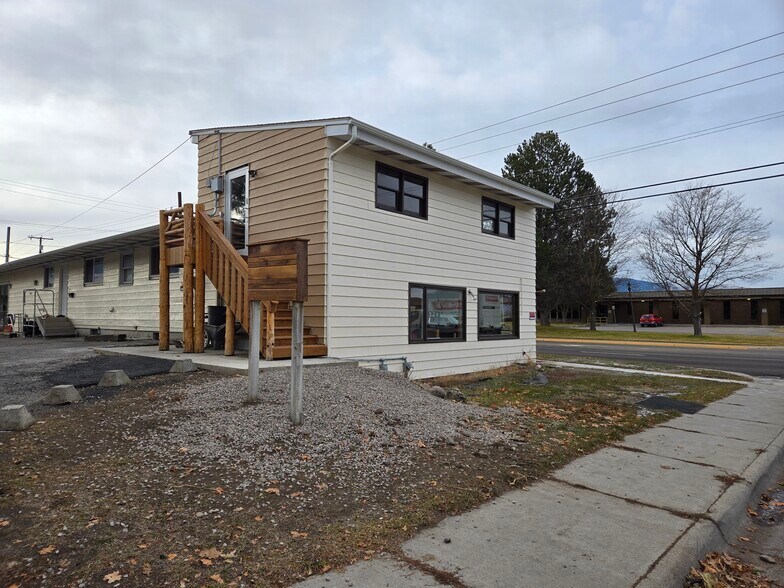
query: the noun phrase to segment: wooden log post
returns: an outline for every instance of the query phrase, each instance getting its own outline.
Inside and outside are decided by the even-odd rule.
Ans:
[[[259,363],[260,347],[261,325],[261,305],[260,301],[255,300],[250,303],[249,330],[249,350],[248,363],[249,385],[247,398],[248,402],[256,402],[260,399],[259,392]]]
[[[159,246],[159,350],[168,352],[170,343],[170,303],[169,274],[167,261],[166,238],[165,232],[168,221],[168,216],[166,212],[162,210],[159,215],[160,223]]]
[[[224,353],[225,356],[233,356],[235,353],[235,315],[232,309],[227,306],[226,309],[226,323],[225,330]]]
[[[194,352],[199,353],[204,353],[204,339],[205,291],[206,253],[205,249],[206,242],[202,227],[199,222],[195,222],[195,264],[196,278],[195,282],[194,341]],[[197,212],[203,211],[204,205],[199,203],[196,207]]]
[[[291,422],[295,425],[301,425],[303,421],[303,356],[304,310],[304,303],[300,301],[294,301],[292,304],[292,326],[291,349],[291,371],[289,401],[289,414]]]
[[[194,350],[194,316],[193,293],[194,286],[193,282],[194,256],[193,213],[193,203],[187,203],[183,206],[184,224],[183,269],[183,351],[191,354]]]

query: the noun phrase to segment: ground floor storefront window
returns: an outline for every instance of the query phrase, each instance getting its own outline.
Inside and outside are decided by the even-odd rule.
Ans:
[[[409,342],[465,341],[465,299],[466,293],[465,289],[447,287],[412,284],[409,288]]]

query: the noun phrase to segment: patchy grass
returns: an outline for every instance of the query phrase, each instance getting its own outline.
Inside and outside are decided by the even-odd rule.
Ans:
[[[716,370],[683,366],[664,365],[657,363],[634,360],[613,360],[605,358],[599,358],[546,353],[538,353],[538,359],[547,360],[612,367],[653,371],[665,374],[669,373],[726,379],[751,382],[753,378],[745,375]]]
[[[649,394],[674,393],[685,400],[707,402],[725,396],[741,386],[654,376],[622,376],[566,369],[548,369],[549,385],[531,386],[532,369],[512,367],[468,376],[438,379],[440,385],[460,388],[470,403],[493,409],[490,417],[473,424],[500,436],[491,448],[462,437],[424,446],[404,438],[400,444],[414,447],[411,471],[403,474],[390,467],[385,485],[376,493],[355,494],[360,481],[342,479],[298,488],[284,480],[269,489],[247,493],[236,466],[216,460],[207,467],[185,462],[168,463],[151,474],[149,458],[139,454],[138,445],[158,426],[177,426],[176,420],[161,422],[156,405],[181,402],[190,385],[219,377],[201,372],[181,378],[166,375],[140,379],[113,397],[39,413],[40,422],[28,431],[0,436],[0,585],[40,585],[45,577],[50,586],[105,585],[119,576],[122,586],[226,585],[286,586],[298,580],[386,552],[399,553],[403,542],[446,516],[466,511],[506,491],[533,483],[569,461],[671,417],[674,413],[639,413],[633,403]]]
[[[537,339],[557,338],[580,339],[602,341],[668,342],[673,343],[712,344],[777,347],[784,346],[784,334],[756,335],[748,335],[734,334],[718,335],[712,334],[699,337],[683,333],[672,333],[662,332],[652,328],[638,328],[637,332],[629,331],[615,331],[603,330],[599,326],[597,331],[592,331],[582,328],[576,328],[565,326],[547,326],[537,325]]]

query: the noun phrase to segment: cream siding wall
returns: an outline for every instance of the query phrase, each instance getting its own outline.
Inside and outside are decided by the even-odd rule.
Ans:
[[[89,334],[90,329],[100,328],[103,332],[122,332],[130,335],[149,336],[158,330],[158,293],[159,279],[149,277],[149,246],[134,248],[134,277],[132,285],[119,285],[119,271],[120,251],[109,251],[104,253],[104,276],[102,284],[84,284],[84,258],[73,259],[66,262],[69,270],[68,291],[74,296],[68,299],[67,315],[82,335]],[[0,283],[10,282],[9,299],[9,312],[22,313],[22,293],[25,288],[43,288],[43,266],[0,276]],[[171,333],[182,333],[182,270],[175,275],[171,275],[170,283],[171,301]],[[55,314],[59,314],[59,269],[62,263],[55,266]],[[208,284],[206,299],[211,302],[216,296],[213,288]],[[33,286],[36,279],[39,285]]]
[[[414,363],[413,377],[424,377],[489,369],[528,357],[535,359],[535,321],[529,319],[529,312],[535,310],[535,210],[516,201],[499,199],[515,206],[515,240],[482,234],[480,225],[482,192],[374,154],[361,148],[351,147],[337,156],[334,167],[332,302],[331,313],[330,355],[335,357],[362,358],[405,356]],[[408,283],[417,283],[468,288],[466,342],[408,343]],[[423,220],[375,208],[375,164],[377,160],[429,178],[429,219]],[[476,295],[479,288],[520,292],[520,339],[478,341],[478,304]],[[390,367],[399,369],[401,362],[392,362]]]
[[[309,295],[305,307],[305,324],[312,328],[312,332],[323,339],[325,332],[326,232],[327,143],[324,127],[222,134],[222,163],[220,171],[217,165],[217,135],[202,136],[199,140],[198,188],[199,202],[204,204],[208,211],[212,211],[214,196],[206,185],[208,178],[246,165],[257,174],[249,181],[249,242],[257,242],[298,237],[309,239]],[[223,210],[222,196],[219,201],[219,210]]]

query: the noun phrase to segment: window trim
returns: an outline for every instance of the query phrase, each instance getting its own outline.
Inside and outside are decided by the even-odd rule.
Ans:
[[[479,341],[490,340],[511,340],[520,339],[520,293],[515,291],[510,291],[487,289],[477,289],[477,336]],[[481,311],[481,294],[502,294],[511,295],[515,298],[514,313],[514,324],[515,328],[513,335],[484,335],[479,332],[479,319]]]
[[[412,288],[422,288],[423,292],[422,307],[423,318],[422,325],[422,340],[411,340],[411,334],[410,323],[407,323],[408,339],[408,344],[433,344],[467,342],[467,327],[466,296],[467,288],[463,287],[437,285],[433,284],[409,283],[407,296],[409,319],[410,321],[411,291]],[[462,337],[451,339],[427,339],[425,314],[427,306],[427,292],[428,288],[445,290],[458,292],[462,292],[462,311],[461,315],[462,323]]]
[[[483,196],[481,201],[480,218],[480,226],[482,233],[512,240],[516,240],[515,221],[515,214],[516,206],[505,203]],[[502,206],[510,209],[511,214],[510,231],[510,235],[504,235],[500,234],[500,209]],[[485,217],[484,210],[485,205],[493,205],[495,210],[494,225],[494,230],[486,230],[484,226],[484,221]]]
[[[374,180],[374,202],[377,209],[404,215],[416,219],[428,220],[429,210],[429,181],[427,177],[422,176],[376,161]],[[396,206],[392,207],[379,204],[378,197],[378,174],[380,170],[385,171],[390,175],[399,175],[399,188],[396,192]],[[424,214],[416,214],[404,211],[404,184],[407,178],[423,184],[423,195],[422,199],[424,208]]]
[[[99,256],[95,256],[87,257],[83,258],[83,286],[96,286],[104,284],[105,269],[104,256],[103,255]],[[99,281],[95,281],[95,275],[94,266],[97,259],[101,260],[102,269],[101,280]],[[92,272],[92,281],[87,281],[86,270],[86,265],[88,261],[93,261]]]
[[[134,250],[128,251],[122,251],[119,253],[118,268],[118,284],[121,286],[131,286],[134,284],[135,274],[135,259]],[[130,256],[131,260],[131,266],[130,264],[131,273],[131,277],[130,281],[123,281],[123,270],[125,269],[123,266],[123,256]]]

